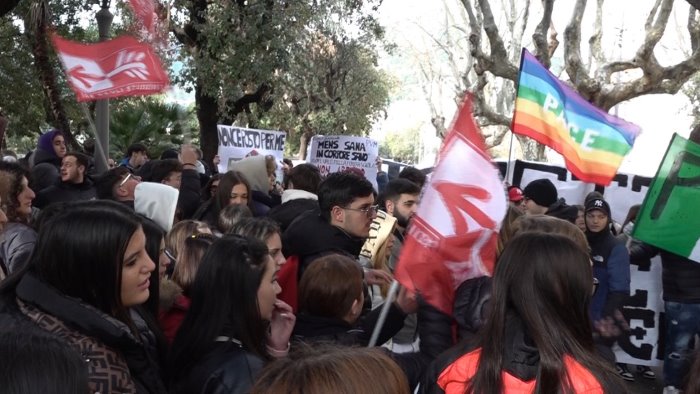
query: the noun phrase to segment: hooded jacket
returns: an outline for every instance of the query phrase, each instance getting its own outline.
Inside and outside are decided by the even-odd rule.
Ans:
[[[621,310],[624,303],[629,295],[630,287],[630,258],[626,246],[611,233],[609,226],[605,226],[603,230],[597,233],[592,233],[588,231],[586,235],[591,249],[590,255],[592,260],[594,277],[598,279],[598,286],[590,304],[591,317],[594,322],[606,316],[613,316],[614,310]]]
[[[270,209],[280,204],[279,195],[276,200],[269,194],[270,186],[270,182],[267,171],[265,156],[261,155],[251,156],[235,162],[230,165],[230,170],[241,172],[249,184],[251,189],[252,205],[251,209],[255,217],[265,216]]]
[[[179,191],[172,187],[164,184],[149,182],[142,182],[135,186],[134,197],[134,211],[152,220],[160,226],[165,232],[169,232],[172,227],[177,207]]]

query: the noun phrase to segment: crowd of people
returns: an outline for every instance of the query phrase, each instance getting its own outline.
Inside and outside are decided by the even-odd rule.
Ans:
[[[67,151],[62,132],[53,130],[40,136],[36,151],[26,160],[0,160],[0,385],[6,393],[469,393],[627,393],[624,378],[634,377],[624,364],[616,364],[611,347],[629,328],[622,311],[630,291],[630,259],[646,259],[661,253],[666,314],[664,380],[668,392],[700,393],[700,361],[694,362],[693,337],[700,332],[700,265],[628,238],[634,214],[619,228],[612,222],[610,207],[601,194],[591,194],[580,207],[568,205],[548,179],[535,180],[523,188],[503,188],[511,204],[501,226],[494,276],[468,279],[456,287],[454,311],[449,315],[424,302],[421,296],[401,287],[394,297],[389,290],[409,226],[419,206],[427,175],[408,166],[393,180],[380,170],[374,185],[352,169],[323,177],[313,164],[280,163],[270,156],[251,156],[237,161],[225,174],[206,164],[193,145],[165,151],[159,159],[149,159],[147,146],[132,144],[118,166],[96,175],[89,154]],[[275,173],[284,166],[284,178],[278,183]],[[651,369],[641,369],[642,376],[655,378]]]

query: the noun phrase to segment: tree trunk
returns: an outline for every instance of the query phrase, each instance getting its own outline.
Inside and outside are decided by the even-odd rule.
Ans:
[[[47,25],[48,21],[47,8],[47,4],[43,1],[36,5],[37,9],[35,15],[28,18],[33,19],[34,26],[27,29],[32,45],[32,49],[35,62],[35,66],[40,77],[43,91],[49,105],[50,113],[47,114],[48,118],[52,119],[52,124],[62,131],[66,143],[70,150],[80,150],[80,146],[75,139],[71,131],[70,123],[60,96],[60,90],[58,86],[55,72],[49,57],[49,52],[47,40]],[[25,22],[25,28],[29,24]]]
[[[218,120],[218,106],[216,98],[204,93],[203,87],[197,83],[195,90],[196,113],[200,127],[200,143],[203,153],[205,162],[209,165],[212,165],[212,159],[217,154],[219,145],[217,128]]]
[[[307,152],[307,147],[309,142],[313,135],[313,134],[310,130],[305,130],[300,137],[300,140],[299,151],[297,155],[297,159],[300,160],[306,160]]]

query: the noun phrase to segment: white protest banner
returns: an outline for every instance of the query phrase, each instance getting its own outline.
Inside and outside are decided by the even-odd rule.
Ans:
[[[286,132],[280,131],[263,130],[221,125],[217,125],[219,142],[218,153],[220,159],[220,163],[218,169],[220,173],[226,173],[230,167],[230,164],[249,156],[264,155],[272,155],[277,159],[278,165],[278,179],[280,179],[281,169],[281,164],[284,154],[284,148],[286,136]]]
[[[317,166],[322,176],[324,177],[331,173],[343,171],[354,168],[360,171],[373,185],[377,190],[376,178],[377,174],[376,161],[379,154],[379,146],[377,141],[365,137],[351,136],[314,136],[311,141],[310,148],[307,155],[306,161]]]
[[[624,304],[623,313],[629,323],[630,329],[619,338],[615,350],[616,362],[650,366],[661,366],[664,357],[659,338],[663,321],[663,308],[661,274],[661,262],[658,256],[650,261],[631,261],[630,299]],[[652,178],[636,175],[617,173],[609,186],[604,187],[578,181],[565,167],[543,163],[539,163],[517,160],[511,163],[511,183],[522,188],[535,179],[546,178],[552,181],[559,193],[559,197],[564,197],[568,204],[583,204],[585,196],[594,189],[602,193],[610,205],[613,219],[620,224],[624,221],[630,207],[635,204],[642,204]]]

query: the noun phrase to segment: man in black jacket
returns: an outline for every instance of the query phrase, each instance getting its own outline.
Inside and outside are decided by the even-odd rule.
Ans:
[[[63,157],[60,172],[61,182],[55,185],[50,186],[37,193],[36,197],[33,201],[34,206],[41,209],[53,203],[60,202],[90,200],[96,198],[96,190],[92,181],[86,174],[89,164],[89,159],[85,154],[74,152],[70,152]]]
[[[659,253],[662,263],[662,281],[666,328],[665,337],[663,374],[665,387],[677,389],[684,387],[688,378],[697,378],[688,375],[693,358],[693,338],[700,334],[700,264],[683,257],[649,245],[640,243],[631,245],[630,255],[632,259],[650,258]]]

